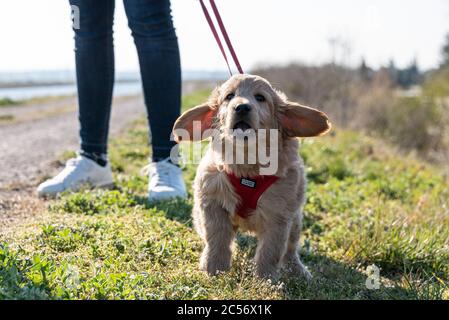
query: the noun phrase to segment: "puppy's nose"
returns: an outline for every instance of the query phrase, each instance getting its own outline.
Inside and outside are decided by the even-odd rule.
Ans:
[[[235,110],[237,114],[242,116],[248,114],[251,110],[251,106],[248,104],[241,104],[236,107]]]

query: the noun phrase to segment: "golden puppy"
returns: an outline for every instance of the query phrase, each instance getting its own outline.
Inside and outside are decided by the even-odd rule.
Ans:
[[[231,266],[232,243],[238,229],[254,233],[258,239],[258,245],[255,257],[256,271],[260,277],[276,278],[281,266],[286,266],[289,271],[310,278],[310,274],[299,259],[298,251],[306,184],[303,163],[298,151],[299,147],[297,137],[310,137],[323,135],[329,131],[331,126],[326,115],[319,111],[288,101],[285,95],[275,90],[268,81],[258,76],[246,75],[236,75],[214,91],[208,102],[184,113],[175,123],[173,133],[178,142],[187,140],[198,141],[213,136],[215,140],[209,147],[198,167],[194,185],[194,203],[193,216],[195,228],[203,240],[205,247],[201,257],[200,268],[210,274],[229,270]],[[235,162],[237,144],[241,146],[246,154],[243,162]],[[262,163],[259,151],[270,151],[270,163]],[[251,131],[266,139],[249,140]],[[231,151],[222,152],[226,142],[233,144]],[[261,174],[268,168],[272,169],[271,174]],[[235,161],[224,161],[230,154]],[[249,162],[251,155],[255,161]]]

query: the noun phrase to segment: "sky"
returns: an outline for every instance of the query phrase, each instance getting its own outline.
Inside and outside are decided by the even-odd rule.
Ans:
[[[244,69],[248,70],[256,66],[270,64],[285,64],[293,61],[314,64],[329,62],[334,58],[338,61],[353,65],[359,64],[363,56],[372,67],[384,66],[393,58],[399,67],[407,66],[415,57],[422,69],[436,67],[440,61],[440,52],[446,35],[449,31],[449,0],[316,0],[312,1],[298,0],[215,0],[221,13]],[[12,0],[0,2],[0,72],[74,69],[73,38],[68,0]],[[225,70],[225,64],[202,13],[198,0],[172,0],[173,15],[180,44],[183,69],[191,70]],[[122,1],[117,0],[115,28],[116,68],[120,71],[131,71],[138,70],[137,56],[127,24]]]

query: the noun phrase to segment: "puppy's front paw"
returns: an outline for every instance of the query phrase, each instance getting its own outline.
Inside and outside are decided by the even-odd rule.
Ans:
[[[200,263],[200,270],[207,272],[209,275],[214,276],[220,273],[221,272],[226,272],[230,270],[230,264],[221,262],[223,263],[212,262],[210,261],[206,263]]]
[[[276,281],[279,279],[279,272],[277,268],[270,266],[268,267],[256,266],[256,275],[261,278],[269,280]]]
[[[303,266],[303,267],[299,272],[300,275],[308,282],[310,282],[313,278],[312,274]]]
[[[209,256],[207,252],[203,252],[200,262],[200,270],[207,272],[208,274],[212,276],[216,275],[221,272],[225,272],[229,271],[231,267],[231,263],[229,259],[223,259],[221,256],[220,258],[216,257]]]
[[[307,282],[311,281],[313,277],[312,275],[297,257],[289,261],[285,266],[285,270],[290,274],[295,276],[299,276],[303,277]]]

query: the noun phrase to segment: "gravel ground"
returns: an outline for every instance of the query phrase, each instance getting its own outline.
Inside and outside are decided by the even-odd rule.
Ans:
[[[41,118],[36,111],[43,108],[39,106],[16,106],[17,113],[22,117],[25,109],[30,110],[31,118],[15,123],[0,125],[0,194],[4,189],[33,187],[42,177],[54,173],[54,161],[66,150],[76,150],[79,146],[78,130],[79,126],[75,109],[76,102],[74,98],[63,98],[64,104],[57,100],[52,101],[45,108],[48,116]],[[145,111],[142,97],[121,97],[115,99],[111,119],[111,135],[117,134],[129,122],[143,115]],[[58,108],[51,109],[51,104],[64,107],[58,114]],[[9,108],[10,114],[15,115],[14,110]]]

